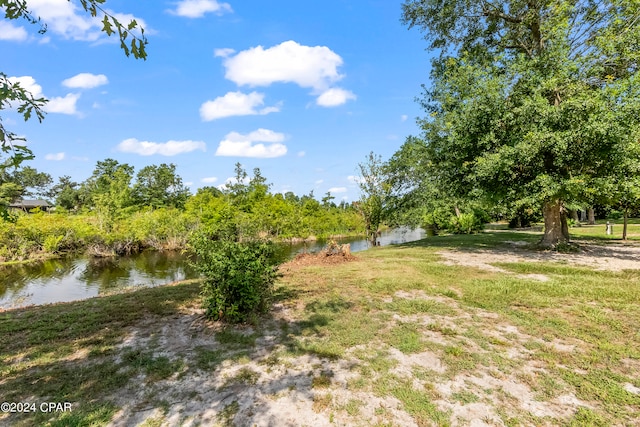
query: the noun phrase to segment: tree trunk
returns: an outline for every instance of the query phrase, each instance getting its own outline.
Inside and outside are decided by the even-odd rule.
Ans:
[[[591,225],[595,225],[595,213],[593,207],[589,207],[588,210],[588,224]]]
[[[561,208],[560,216],[561,220],[561,225],[562,235],[566,242],[570,241],[569,240],[569,233],[566,210],[562,207]]]
[[[458,206],[456,204],[454,207],[456,217],[460,217],[461,216],[461,212]]]
[[[624,212],[623,229],[622,238],[623,240],[627,240],[627,235],[628,215],[628,208],[626,208],[622,211]]]
[[[543,208],[544,224],[545,222],[543,237],[539,244],[543,247],[550,248],[554,248],[561,243],[569,243],[569,236],[566,215],[560,200],[552,200],[544,203]]]
[[[570,217],[574,220],[575,226],[577,227],[581,226],[579,215],[577,210],[569,210]]]

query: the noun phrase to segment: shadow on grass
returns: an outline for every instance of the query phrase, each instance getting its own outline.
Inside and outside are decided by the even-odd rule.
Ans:
[[[461,248],[473,250],[489,249],[510,247],[514,246],[504,242],[511,241],[515,241],[524,242],[532,248],[541,239],[541,234],[534,233],[527,231],[486,231],[481,233],[468,235],[437,235],[416,241],[394,245],[394,247],[405,248],[427,247],[448,248]]]
[[[100,401],[100,397],[117,392],[136,373],[123,370],[123,365],[115,361],[116,347],[121,344],[129,332],[129,328],[147,320],[173,315],[193,305],[199,293],[199,285],[195,280],[177,285],[143,289],[128,293],[73,302],[22,308],[0,313],[0,340],[3,344],[0,348],[0,394],[6,402],[70,402],[74,405],[72,423],[63,423],[58,425],[86,425],[108,420],[115,411],[114,405],[107,401]],[[70,422],[69,413],[45,413],[37,410],[35,414],[9,414],[8,418],[0,418],[0,425],[45,425],[48,419],[65,419]]]
[[[473,253],[479,251],[485,251],[492,252],[497,255],[510,254],[535,261],[560,261],[565,262],[571,259],[571,256],[581,258],[583,264],[589,261],[589,257],[622,261],[628,264],[630,268],[634,268],[632,262],[640,262],[640,246],[636,243],[595,236],[578,236],[571,234],[571,239],[575,249],[567,253],[541,248],[537,245],[542,234],[523,231],[485,231],[485,232],[473,235],[445,235],[429,237],[421,240],[394,246],[398,248],[435,248],[452,249],[462,253]]]
[[[308,356],[320,363],[338,358],[342,349],[331,345],[316,345],[309,337],[322,337],[345,317],[352,304],[339,298],[311,301],[305,308],[302,320],[285,321],[270,314],[259,319],[255,327],[223,325],[206,322],[207,329],[195,332],[189,325],[202,320],[199,308],[199,283],[152,288],[81,301],[23,308],[0,313],[0,395],[8,402],[72,402],[72,412],[13,413],[0,418],[0,426],[22,426],[41,425],[64,426],[99,425],[137,425],[158,409],[167,419],[178,416],[186,408],[213,414],[221,425],[264,423],[278,425],[277,414],[270,413],[267,405],[246,407],[247,399],[260,400],[261,393],[277,394],[286,391],[296,394],[296,399],[314,399],[314,377],[331,378],[334,373],[325,367],[321,374],[292,370],[269,380],[245,367],[221,385],[214,382],[222,366],[229,363],[241,366],[249,360],[276,367],[283,349],[291,357]],[[162,391],[167,382],[189,375],[188,393],[182,395],[176,389],[178,405]],[[300,290],[280,285],[274,292],[275,304],[301,297]],[[167,333],[185,337],[182,348],[176,349],[163,340]],[[132,330],[149,334],[139,341],[131,340]],[[140,397],[142,389],[149,391],[150,397]],[[124,399],[127,410],[121,413],[124,395],[131,398]],[[277,345],[268,339],[275,334]],[[159,339],[154,345],[152,336],[157,334]]]

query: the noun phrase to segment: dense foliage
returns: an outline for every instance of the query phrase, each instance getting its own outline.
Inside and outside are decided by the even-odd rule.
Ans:
[[[34,256],[55,254],[69,251],[88,250],[95,255],[126,254],[147,248],[160,249],[184,249],[191,234],[200,229],[231,229],[241,239],[261,238],[288,242],[300,239],[362,234],[364,230],[363,220],[355,208],[344,203],[338,206],[326,199],[323,204],[310,194],[300,197],[292,193],[274,194],[269,191],[270,186],[257,168],[250,179],[238,164],[236,172],[241,179],[227,188],[221,189],[210,187],[201,188],[192,196],[175,171],[175,164],[143,167],[136,175],[133,167],[109,158],[98,162],[91,176],[81,183],[73,182],[70,177],[63,175],[55,185],[50,176],[27,166],[6,171],[5,175],[0,177],[0,190],[5,191],[7,202],[32,194],[42,196],[56,205],[54,212],[27,213],[16,211],[11,212],[10,221],[0,221],[0,261],[27,259]]]
[[[433,60],[430,88],[426,89],[422,103],[429,116],[419,122],[423,130],[422,138],[410,138],[395,157],[395,170],[411,179],[404,189],[415,198],[442,198],[461,208],[459,202],[480,204],[495,210],[515,214],[543,211],[545,223],[544,246],[553,246],[568,241],[567,208],[602,203],[626,203],[636,200],[633,187],[615,184],[625,182],[640,160],[638,148],[640,124],[640,4],[634,0],[568,1],[456,0],[445,4],[437,0],[409,0],[403,4],[403,19],[406,24],[422,29],[431,49],[440,52]]]
[[[273,243],[258,240],[239,242],[229,237],[202,232],[196,234],[191,242],[191,247],[197,257],[196,268],[205,279],[201,289],[206,316],[216,320],[224,320],[232,323],[245,322],[264,312],[268,309],[275,279],[277,278],[277,264]]]

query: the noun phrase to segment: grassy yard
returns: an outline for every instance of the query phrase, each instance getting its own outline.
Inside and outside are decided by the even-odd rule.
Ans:
[[[254,326],[228,327],[208,323],[199,315],[197,282],[156,288],[84,301],[0,313],[0,397],[9,402],[72,402],[72,411],[0,414],[0,425],[14,426],[127,425],[330,425],[395,426],[465,425],[480,421],[490,425],[555,425],[578,426],[636,425],[640,411],[640,270],[605,271],[561,260],[543,261],[529,245],[539,239],[538,234],[497,231],[474,236],[442,236],[400,246],[378,248],[357,254],[357,260],[334,265],[284,265],[272,314]],[[461,260],[489,255],[491,269],[443,262],[458,255]],[[571,232],[592,240],[600,236],[588,227],[572,228]],[[514,253],[531,261],[511,261]]]
[[[587,238],[607,240],[619,240],[622,238],[623,226],[623,220],[621,219],[608,221],[613,225],[613,234],[609,235],[606,234],[606,220],[598,220],[595,225],[583,225],[580,227],[572,227],[570,230],[570,234],[579,238]],[[635,219],[629,219],[627,234],[627,240],[640,240],[640,219]]]

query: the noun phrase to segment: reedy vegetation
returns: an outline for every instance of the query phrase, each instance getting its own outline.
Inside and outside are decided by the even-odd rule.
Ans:
[[[274,194],[269,191],[270,186],[257,168],[251,180],[238,163],[236,170],[238,181],[223,190],[210,187],[201,188],[192,196],[175,173],[175,165],[148,166],[139,171],[133,184],[133,167],[108,159],[98,163],[92,176],[80,184],[72,182],[69,177],[61,177],[60,183],[39,194],[57,201],[56,213],[14,213],[11,221],[0,221],[0,261],[23,260],[40,256],[48,256],[70,251],[88,250],[98,255],[116,255],[136,252],[146,248],[161,249],[183,249],[193,231],[223,226],[235,228],[240,241],[259,236],[265,239],[282,241],[305,238],[360,234],[364,232],[363,222],[357,211],[346,203],[336,206],[328,197],[322,204],[311,194],[299,197],[292,193]],[[16,186],[21,193],[28,189],[14,176],[5,177],[4,182]]]

